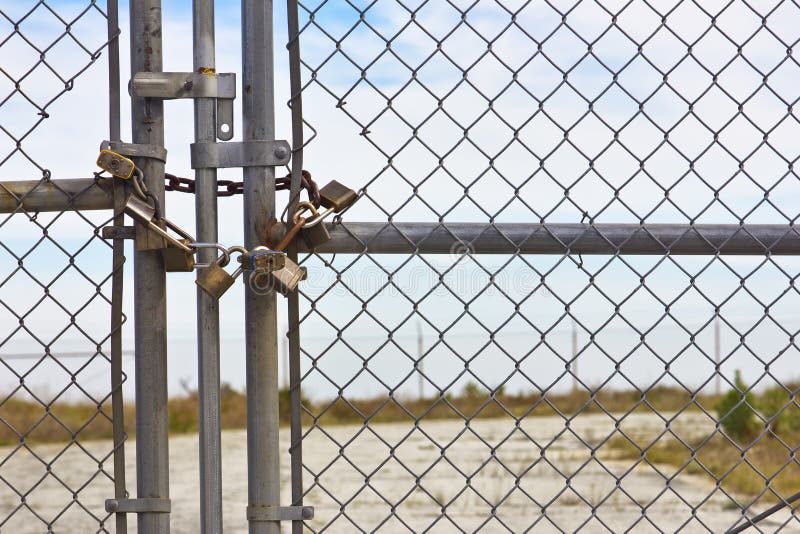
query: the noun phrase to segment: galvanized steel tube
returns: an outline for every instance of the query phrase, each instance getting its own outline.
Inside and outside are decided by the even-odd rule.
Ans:
[[[280,503],[280,486],[278,396],[278,359],[276,294],[258,295],[246,285],[245,298],[248,482],[248,502],[250,507],[278,507]],[[242,0],[242,38],[243,44],[242,97],[244,141],[274,140],[273,4],[271,0]],[[246,167],[244,171],[244,239],[247,249],[261,244],[268,224],[275,216],[275,172],[273,167]],[[256,521],[250,520],[249,533],[280,533],[279,521]]]
[[[704,224],[638,224],[522,223],[410,223],[363,222],[347,221],[342,224],[327,224],[332,240],[316,248],[316,252],[391,254],[421,253],[426,254],[470,253],[481,254],[531,254],[664,255],[712,255],[717,253],[725,255],[795,255],[800,253],[800,227],[787,224],[766,225]],[[301,252],[309,252],[303,241],[299,239],[298,247]],[[273,231],[279,232],[284,228],[277,224]]]
[[[134,253],[135,334],[136,446],[137,497],[169,499],[167,380],[166,280],[163,261],[159,251],[138,251]],[[131,74],[142,71],[158,72],[162,70],[162,47],[161,0],[130,0]],[[132,143],[164,146],[163,101],[156,99],[132,98]],[[164,210],[164,162],[149,158],[133,158],[136,163],[143,171],[148,188],[159,200],[162,211]],[[170,513],[140,512],[138,516],[138,532],[142,534],[165,534],[169,532]]]
[[[202,534],[221,534],[223,522],[222,511],[222,488],[220,414],[220,355],[219,308],[218,301],[197,286],[197,329],[198,375],[200,509],[200,529]],[[218,241],[217,198],[217,173],[215,168],[195,169],[196,237],[198,241],[214,243]],[[193,66],[195,72],[205,72],[212,76],[216,74],[215,55],[214,0],[193,0]],[[215,98],[195,98],[194,103],[195,142],[212,142],[216,141]],[[198,252],[198,262],[209,263],[216,259],[217,250],[210,248],[200,248]]]

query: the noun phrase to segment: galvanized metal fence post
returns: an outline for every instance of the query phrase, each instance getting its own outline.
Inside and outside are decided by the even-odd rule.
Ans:
[[[123,389],[124,376],[122,366],[122,346],[124,262],[124,239],[114,239],[113,244],[113,261],[111,321],[111,334],[110,338],[111,364],[110,374],[112,393],[112,417],[114,450],[113,454],[115,498],[120,499],[126,498],[125,447],[127,436],[125,431]],[[109,139],[113,142],[121,141],[121,108],[120,83],[118,1],[110,0],[107,5],[108,59],[109,103]],[[125,186],[117,180],[113,185],[114,215],[114,226],[122,226],[124,222],[123,206]],[[115,516],[115,534],[127,534],[127,514],[120,513]]]
[[[219,307],[218,302],[198,286],[197,293],[198,397],[199,419],[200,524],[202,534],[217,534],[222,532],[222,505],[220,411],[220,360]],[[213,168],[197,168],[195,174],[196,235],[198,241],[216,243],[218,238],[217,205],[217,171]],[[193,0],[193,10],[194,72],[215,72],[214,0]],[[215,98],[194,98],[195,142],[212,142],[216,141]],[[198,258],[201,262],[210,263],[216,259],[216,249],[203,248],[198,250]]]
[[[259,295],[246,285],[245,299],[248,480],[248,508],[279,507],[280,489],[278,394],[278,357],[276,299],[275,294]],[[243,93],[242,101],[244,141],[274,140],[274,94],[272,4],[271,0],[242,0]],[[275,216],[275,197],[274,168],[266,166],[244,168],[244,241],[247,249],[260,245],[269,223]],[[249,533],[280,533],[280,521],[259,521],[249,520]]]
[[[169,499],[167,395],[166,277],[162,257],[158,251],[137,251],[134,256],[135,326],[136,448],[137,498]],[[131,67],[132,75],[138,72],[162,72],[161,0],[130,0],[131,42]],[[163,100],[132,97],[132,143],[164,147]],[[151,158],[138,158],[135,163],[143,170],[149,190],[158,198],[163,215],[164,209],[164,162]],[[148,534],[169,532],[169,513],[139,512],[138,517],[138,532]]]

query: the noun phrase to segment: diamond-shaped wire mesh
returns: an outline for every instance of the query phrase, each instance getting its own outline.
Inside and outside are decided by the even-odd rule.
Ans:
[[[0,188],[3,207],[0,217],[0,402],[0,529],[4,532],[113,532],[103,500],[114,496],[110,369],[111,246],[100,237],[100,228],[109,221],[111,211],[85,212],[78,209],[88,198],[112,193],[96,179],[76,189],[57,180],[92,176],[99,138],[87,133],[87,127],[107,128],[107,122],[95,120],[105,115],[107,107],[92,113],[100,87],[107,91],[104,67],[96,64],[107,45],[106,9],[94,0],[79,2],[4,2],[0,8]],[[67,206],[63,211],[35,211],[49,200]]]
[[[307,256],[310,276],[302,287],[303,451],[305,504],[315,506],[315,518],[305,524],[311,531],[476,531],[724,531],[800,490],[800,466],[795,454],[800,436],[800,407],[797,402],[797,258],[773,256],[767,243],[761,256],[677,256],[666,242],[659,256],[577,256],[566,242],[562,254],[471,255],[468,242],[448,255],[370,253],[368,241],[361,255]],[[442,2],[401,0],[370,2],[301,1],[302,54],[308,166],[359,189],[362,197],[341,221],[384,221],[388,229],[407,221],[502,223],[629,223],[720,224],[779,224],[794,233],[800,185],[795,168],[800,134],[797,106],[799,4],[794,1],[530,1]],[[763,531],[795,530],[799,525],[789,506],[753,528]]]

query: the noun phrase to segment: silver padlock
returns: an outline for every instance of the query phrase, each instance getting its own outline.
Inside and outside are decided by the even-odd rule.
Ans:
[[[232,286],[236,279],[242,273],[243,269],[240,265],[233,273],[229,274],[224,268],[227,264],[229,260],[229,255],[222,255],[214,262],[199,271],[195,283],[213,298],[218,299]]]

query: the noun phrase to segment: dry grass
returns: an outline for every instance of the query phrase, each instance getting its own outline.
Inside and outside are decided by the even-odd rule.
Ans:
[[[719,398],[691,394],[679,388],[657,387],[646,392],[603,390],[592,394],[585,392],[540,395],[532,393],[511,395],[498,392],[494,395],[468,387],[459,395],[449,395],[420,399],[381,397],[313,402],[304,399],[304,424],[332,425],[443,419],[556,416],[570,417],[578,413],[676,412],[701,408],[712,413]],[[800,489],[800,469],[790,450],[800,442],[800,430],[795,423],[795,411],[800,412],[800,408],[793,404],[772,426],[772,430],[749,446],[743,463],[741,450],[747,443],[739,444],[719,432],[705,442],[684,440],[688,448],[673,438],[662,439],[655,443],[641,439],[635,444],[619,434],[602,448],[617,459],[648,461],[676,472],[704,477],[715,484],[718,479],[724,489],[742,495],[755,496],[765,488],[767,478],[776,494],[786,497]],[[54,403],[47,408],[36,402],[11,399],[0,405],[0,444],[51,442],[112,438],[110,405]],[[190,391],[186,395],[168,400],[169,428],[172,433],[196,432],[198,428],[197,393]],[[246,395],[224,385],[221,392],[221,417],[223,429],[246,428]],[[289,423],[289,391],[280,392],[280,417],[283,424]],[[129,404],[125,409],[126,427],[132,436],[135,432],[134,408]],[[783,398],[775,400],[775,393],[765,392],[762,397],[777,405],[786,402]]]
[[[636,391],[600,391],[593,395],[586,392],[547,395],[529,394],[510,395],[499,393],[493,397],[488,393],[468,388],[460,395],[447,395],[421,399],[407,399],[395,397],[376,397],[365,399],[338,399],[313,403],[304,398],[304,423],[324,425],[352,423],[413,421],[420,418],[429,419],[556,416],[570,416],[579,413],[650,411],[644,401],[657,410],[668,411],[697,408],[686,391],[670,388],[653,388],[644,395]],[[54,402],[47,407],[35,401],[12,398],[0,405],[0,445],[18,443],[23,439],[29,443],[112,438],[111,406]],[[169,428],[172,433],[196,432],[198,428],[197,392],[189,391],[182,396],[171,398],[168,406]],[[223,429],[246,428],[246,395],[224,384],[221,393],[221,418]],[[279,411],[282,423],[289,423],[289,391],[281,390]],[[133,405],[125,405],[125,422],[129,435],[135,434],[135,411]],[[706,399],[705,404],[712,406],[714,401]]]
[[[787,498],[800,490],[800,466],[792,451],[800,441],[800,433],[792,432],[779,437],[770,433],[766,433],[754,441],[740,444],[722,433],[716,433],[708,440],[683,440],[687,446],[672,438],[659,439],[655,444],[645,440],[637,440],[634,444],[621,434],[609,441],[610,455],[614,458],[651,463],[668,476],[684,473],[701,477],[714,484],[719,482],[724,490],[746,498],[756,497],[766,489],[768,479],[770,488],[761,498],[771,501]]]
[[[312,404],[306,403],[306,407],[320,425],[347,423],[411,421],[421,418],[432,419],[547,416],[557,416],[570,417],[578,413],[616,413],[639,412],[650,413],[654,410],[662,412],[674,412],[686,409],[695,411],[700,406],[712,411],[716,397],[697,396],[693,402],[690,393],[678,388],[656,387],[644,393],[634,390],[602,390],[594,394],[584,391],[562,394],[548,394],[544,397],[534,393],[512,395],[501,393],[492,396],[486,392],[482,394],[466,393],[457,396],[449,394],[421,399],[409,399],[394,397],[379,397],[367,399],[339,399]]]

